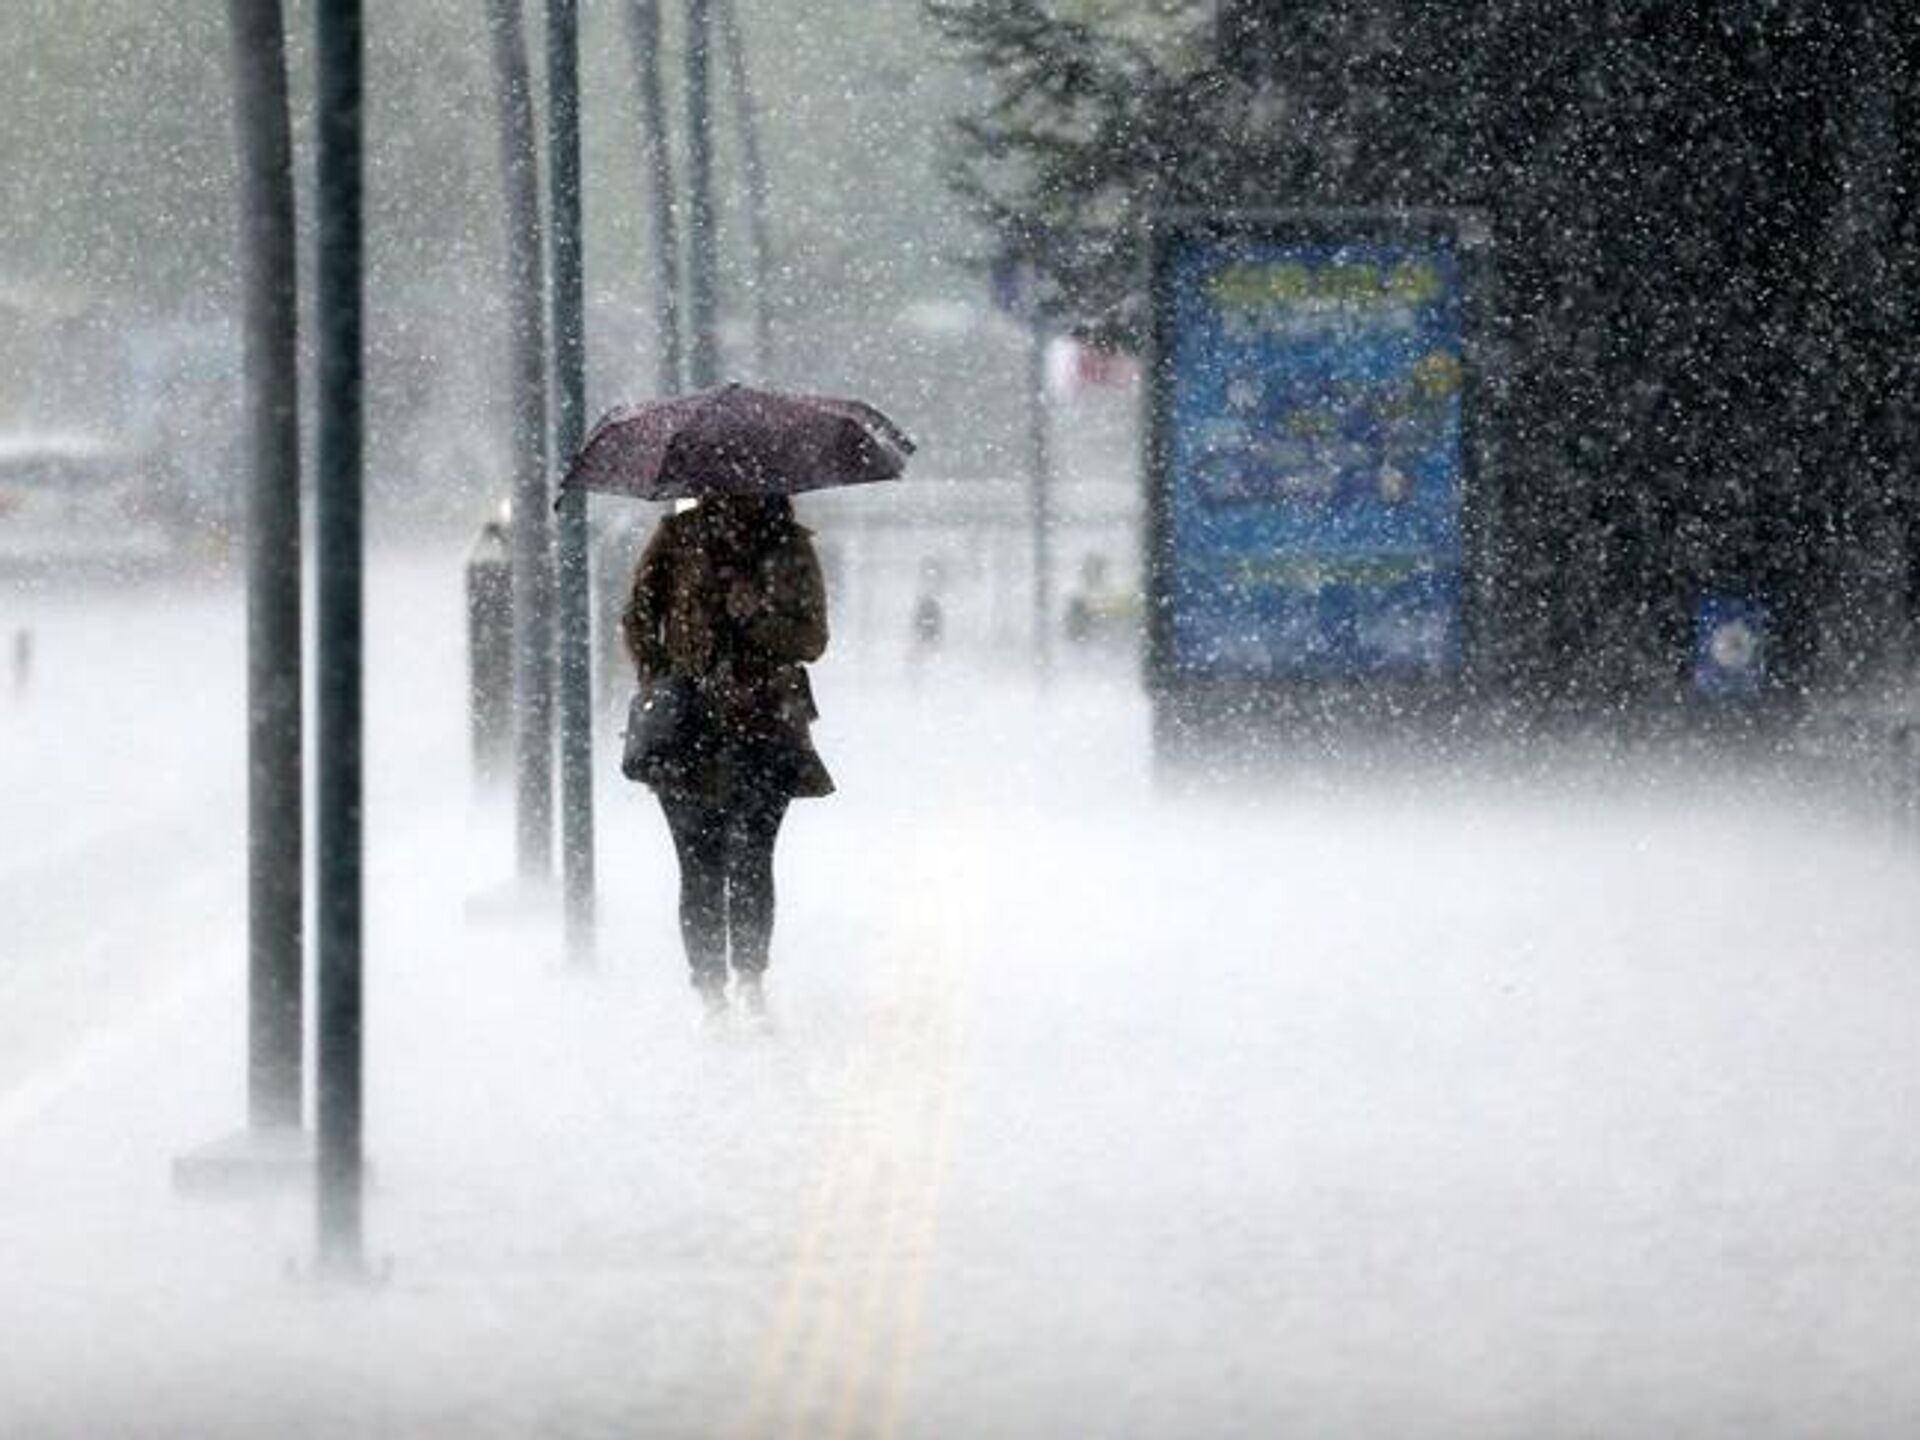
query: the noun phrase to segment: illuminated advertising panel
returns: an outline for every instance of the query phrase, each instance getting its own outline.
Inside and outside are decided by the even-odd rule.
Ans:
[[[1176,231],[1161,237],[1156,261],[1156,661],[1161,673],[1256,678],[1447,676],[1459,668],[1463,470],[1463,325],[1460,263],[1451,229],[1437,225],[1399,229],[1375,224],[1344,236],[1327,224],[1306,233],[1252,229]]]

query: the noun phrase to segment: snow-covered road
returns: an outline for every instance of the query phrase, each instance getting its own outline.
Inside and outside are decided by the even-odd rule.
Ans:
[[[503,907],[511,816],[467,786],[457,557],[386,555],[373,572],[369,929],[370,1244],[394,1272],[368,1294],[308,1282],[311,1216],[300,1199],[204,1203],[171,1194],[167,1162],[240,1119],[243,938],[238,596],[222,589],[152,593],[150,604],[39,597],[40,683],[6,708],[0,879],[0,1434],[1076,1435],[1895,1435],[1920,1428],[1920,1238],[1920,1046],[1920,892],[1912,864],[1832,815],[1730,772],[1581,770],[1546,783],[1428,769],[1158,795],[1148,778],[1145,713],[1126,673],[1067,672],[1043,697],[1007,676],[955,664],[901,677],[890,654],[836,654],[817,677],[838,797],[796,807],[781,849],[775,1035],[699,1036],[679,965],[665,831],[645,794],[603,784],[601,960],[591,975],[566,970],[553,917]]]

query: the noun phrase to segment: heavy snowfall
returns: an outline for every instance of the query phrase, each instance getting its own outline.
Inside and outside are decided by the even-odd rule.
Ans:
[[[589,843],[568,831],[565,746],[545,733],[551,850],[528,864],[529,633],[560,654],[569,622],[474,610],[479,569],[521,570],[567,455],[552,225],[552,3],[366,6],[364,787],[352,890],[364,921],[352,1264],[328,1223],[318,1096],[343,1063],[319,972],[340,884],[317,783],[335,761],[325,568],[337,454],[316,159],[339,0],[287,4],[284,56],[230,41],[281,5],[8,0],[0,45],[0,592],[0,1436],[1896,1436],[1920,1432],[1920,1047],[1919,492],[1913,482],[1914,20],[1890,6],[1743,3],[1624,7],[1148,0],[703,0],[580,7],[585,415],[723,378],[868,400],[918,443],[904,478],[798,499],[823,564],[831,643],[810,674],[835,795],[794,801],[780,838],[767,1015],[702,1016],[681,941],[676,855],[655,796],[619,770],[633,672],[617,638],[628,573],[665,506],[597,494],[588,507]],[[264,419],[236,79],[285,67],[300,298],[294,417],[304,809],[279,831],[250,802],[261,576],[248,568]],[[304,881],[298,1127],[250,1123],[250,908],[265,835]],[[587,852],[596,875],[584,937],[567,886]]]
[[[40,674],[6,709],[4,1221],[8,1236],[0,1392],[13,1433],[1119,1434],[1901,1433],[1915,1420],[1912,1206],[1920,1177],[1911,1023],[1920,922],[1910,854],[1795,786],[1712,761],[1561,756],[1552,768],[1408,763],[1165,792],[1151,780],[1144,710],[1127,667],[1064,668],[1048,690],[974,661],[903,670],[904,634],[821,665],[822,744],[842,793],[797,807],[781,859],[771,1032],[701,1033],[678,950],[666,829],[643,792],[606,785],[598,963],[569,969],[551,912],[512,897],[511,817],[467,773],[457,553],[383,553],[371,580],[368,1132],[375,1286],[334,1288],[314,1276],[306,1193],[195,1202],[172,1191],[172,1159],[234,1126],[244,1060],[240,607],[230,587],[37,597]]]

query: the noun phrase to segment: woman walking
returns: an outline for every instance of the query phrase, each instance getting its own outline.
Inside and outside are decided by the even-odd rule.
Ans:
[[[824,590],[817,556],[787,497],[715,495],[700,500],[696,509],[665,515],[639,558],[622,628],[643,692],[674,676],[691,696],[686,729],[669,764],[656,765],[642,777],[657,792],[677,853],[680,875],[679,922],[694,985],[712,1022],[727,1015],[729,965],[737,1004],[749,1016],[764,1016],[762,978],[767,968],[774,915],[773,851],[790,799],[831,794],[834,786],[810,739],[810,725],[817,715],[804,665],[823,654],[828,636]]]

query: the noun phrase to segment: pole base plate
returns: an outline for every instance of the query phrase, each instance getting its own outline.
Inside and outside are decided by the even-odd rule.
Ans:
[[[226,1198],[285,1194],[312,1187],[316,1169],[316,1144],[311,1131],[292,1127],[246,1129],[175,1158],[171,1169],[175,1192],[199,1198]]]

